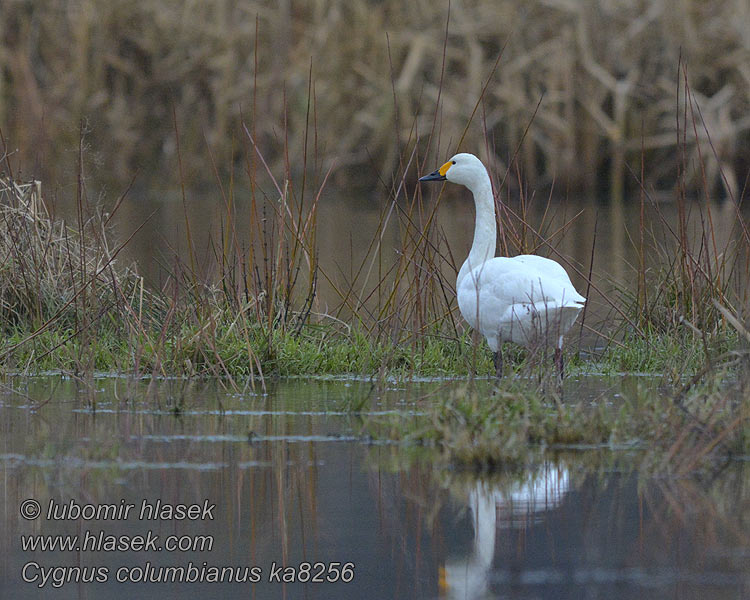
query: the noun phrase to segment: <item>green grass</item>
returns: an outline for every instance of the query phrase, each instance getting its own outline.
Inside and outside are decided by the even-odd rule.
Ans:
[[[609,346],[600,354],[593,356],[590,362],[576,363],[583,370],[595,371],[606,374],[629,373],[662,374],[670,381],[676,381],[700,370],[710,362],[711,357],[718,358],[738,347],[739,341],[737,332],[730,329],[720,335],[712,336],[709,342],[689,331],[677,330],[670,332],[646,332],[645,336],[630,333],[616,343]]]
[[[32,330],[16,328],[6,333],[0,351],[3,356],[0,366],[6,371],[33,373],[45,371],[82,372],[86,364],[98,372],[133,373],[136,363],[140,372],[166,375],[247,377],[260,372],[265,376],[355,374],[367,376],[388,375],[398,377],[462,377],[471,375],[488,376],[495,372],[491,353],[483,340],[476,346],[468,332],[457,338],[425,336],[413,344],[374,339],[363,329],[343,329],[334,325],[305,325],[297,332],[267,329],[256,323],[247,323],[244,330],[236,326],[236,316],[228,310],[223,314],[213,315],[210,334],[186,319],[175,319],[181,325],[170,328],[162,342],[158,321],[148,330],[124,336],[121,329],[104,322],[98,323],[88,337],[81,336],[68,326],[53,327],[31,338]],[[584,376],[589,373],[619,374],[636,372],[664,375],[667,381],[677,381],[706,367],[706,352],[702,340],[690,335],[653,334],[646,339],[633,335],[590,359],[578,359],[572,351],[567,351],[566,370],[569,377]],[[504,351],[508,375],[544,375],[552,372],[552,359],[529,361],[525,350],[506,344]],[[711,356],[719,356],[737,346],[737,336],[729,334],[710,349]]]
[[[84,348],[81,338],[66,328],[47,330],[25,343],[32,331],[16,330],[4,337],[2,348],[15,348],[4,354],[2,370],[34,374],[45,371],[82,372],[82,357],[86,357],[93,369],[100,372],[132,373],[137,359],[142,373],[151,373],[158,364],[161,368],[156,374],[199,376],[221,375],[242,378],[258,372],[257,365],[264,376],[339,374],[377,375],[378,373],[407,378],[413,376],[465,376],[470,373],[489,374],[492,368],[491,356],[486,348],[475,351],[468,335],[454,341],[428,337],[413,346],[386,341],[374,342],[363,332],[344,333],[331,326],[306,326],[298,333],[272,331],[270,335],[259,326],[254,326],[248,338],[231,326],[231,314],[211,331],[213,349],[207,348],[201,338],[200,328],[186,325],[173,329],[160,346],[157,342],[160,332],[156,329],[141,335],[139,339],[123,339],[120,332],[100,325]],[[253,364],[248,356],[248,343],[258,362]]]

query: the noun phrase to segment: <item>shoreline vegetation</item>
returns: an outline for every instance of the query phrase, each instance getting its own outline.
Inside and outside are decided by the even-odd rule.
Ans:
[[[87,202],[84,184],[79,185],[75,226],[50,216],[39,181],[20,183],[4,176],[0,181],[0,250],[5,258],[0,278],[0,316],[4,335],[0,363],[6,373],[62,372],[85,378],[104,372],[151,376],[221,377],[236,387],[235,379],[249,378],[250,386],[279,375],[354,374],[367,377],[484,376],[493,373],[491,356],[482,339],[468,328],[457,313],[453,285],[438,264],[452,258],[445,242],[429,224],[425,230],[413,219],[418,191],[403,218],[402,247],[393,260],[378,245],[382,220],[355,277],[344,286],[335,280],[341,303],[323,314],[315,296],[319,279],[334,281],[317,263],[315,248],[316,201],[305,208],[295,201],[288,181],[276,187],[282,193],[271,216],[255,207],[251,220],[256,243],[244,248],[234,238],[238,216],[232,212],[232,199],[225,198],[227,210],[222,226],[223,239],[213,245],[215,267],[200,266],[190,240],[190,222],[185,223],[189,251],[185,260],[174,257],[173,268],[162,290],[149,289],[135,266],[122,267],[117,256],[131,238],[114,243],[110,223],[125,196],[119,197],[110,213]],[[584,317],[574,326],[568,356],[573,374],[634,372],[660,374],[665,382],[677,385],[687,377],[719,370],[742,355],[750,339],[741,310],[747,301],[747,264],[742,260],[750,248],[750,236],[739,212],[740,232],[714,253],[704,251],[712,239],[710,213],[700,220],[704,228],[697,241],[678,228],[662,243],[641,230],[639,255],[660,252],[662,268],[639,266],[636,289],[616,289],[612,296],[589,286],[588,297],[601,296],[610,307],[609,325],[585,326]],[[550,359],[543,350],[526,350],[508,344],[505,351],[519,375],[543,374]],[[514,254],[526,248],[517,236],[521,226],[544,238],[520,215],[513,213],[500,243]],[[581,347],[581,334],[586,327],[605,343],[599,348]],[[360,275],[377,262],[378,275],[369,286]]]
[[[456,322],[452,292],[433,262],[442,258],[435,240],[410,231],[411,259],[395,266],[397,276],[382,278],[370,293],[385,299],[369,306],[355,295],[356,280],[342,293],[354,315],[349,322],[315,312],[315,281],[322,276],[314,260],[314,212],[294,212],[291,197],[281,198],[274,216],[257,221],[265,255],[254,257],[231,243],[234,214],[227,212],[226,237],[220,253],[221,277],[210,282],[177,258],[170,280],[163,290],[150,290],[134,268],[123,268],[116,259],[127,240],[114,244],[107,229],[113,213],[89,205],[82,193],[77,199],[77,221],[73,227],[50,217],[38,182],[19,184],[6,177],[0,180],[0,249],[5,257],[0,278],[0,316],[3,327],[0,364],[5,376],[57,372],[74,377],[90,390],[91,409],[96,410],[95,379],[102,371],[125,374],[134,390],[140,377],[176,376],[216,378],[226,390],[266,390],[266,379],[281,375],[358,374],[372,379],[374,398],[388,377],[489,375],[494,369],[488,348]],[[743,288],[731,285],[736,274],[729,247],[717,255],[693,254],[683,236],[675,235],[671,245],[658,248],[672,258],[659,273],[642,273],[645,289],[619,298],[608,346],[597,357],[570,355],[570,379],[596,372],[622,377],[622,372],[647,372],[653,376],[648,383],[625,388],[616,402],[605,395],[592,402],[562,396],[548,357],[507,347],[515,373],[498,383],[473,378],[432,393],[418,402],[420,416],[367,417],[367,397],[348,407],[353,415],[362,414],[360,434],[401,444],[418,452],[431,447],[444,466],[482,472],[523,468],[547,450],[594,448],[626,449],[640,453],[639,465],[652,475],[682,477],[714,472],[734,457],[750,453],[750,332],[734,307]],[[747,255],[749,238],[740,238],[730,250]],[[171,407],[177,416],[185,408],[178,399]],[[412,261],[428,256],[433,261],[412,267]],[[423,276],[430,264],[432,279]]]
[[[209,240],[208,252],[196,248],[187,207],[180,121],[174,112],[173,127],[181,186],[186,251],[174,251],[166,280],[158,290],[147,286],[135,267],[121,266],[117,256],[149,218],[146,214],[127,239],[115,242],[111,222],[128,197],[129,187],[108,207],[89,201],[86,127],[80,123],[73,225],[57,217],[39,181],[19,182],[17,158],[6,149],[1,161],[6,174],[0,176],[0,249],[4,261],[0,278],[0,315],[4,336],[0,362],[3,371],[27,373],[58,370],[90,377],[94,372],[221,377],[237,388],[234,378],[249,378],[250,386],[276,375],[352,373],[375,377],[487,375],[492,372],[490,354],[482,340],[463,323],[457,311],[454,286],[457,263],[443,230],[435,223],[440,201],[426,203],[420,187],[407,185],[412,168],[423,159],[417,143],[400,159],[396,183],[381,206],[376,229],[358,242],[367,249],[348,274],[328,272],[318,261],[318,208],[333,169],[324,170],[316,145],[305,156],[298,176],[287,161],[279,178],[260,148],[254,123],[241,124],[244,172],[223,179],[210,153],[216,197],[223,206],[219,238]],[[554,248],[574,218],[557,225],[542,211],[530,209],[539,197],[523,185],[518,200],[505,183],[521,168],[516,162],[503,173],[492,170],[499,222],[498,251],[505,256],[534,252],[556,258],[584,284],[580,291],[590,300],[570,333],[573,371],[660,373],[673,384],[696,373],[713,373],[743,355],[749,338],[746,308],[750,302],[750,228],[738,202],[728,201],[735,217],[731,230],[717,241],[711,204],[688,194],[688,150],[684,141],[675,185],[676,223],[666,217],[645,184],[639,185],[640,219],[637,231],[626,231],[635,251],[631,288],[613,282],[614,293],[591,278],[596,250],[595,222],[588,265],[575,263]],[[549,362],[544,350],[507,350],[519,369],[533,370]],[[693,103],[676,121],[683,132],[699,130],[699,112]],[[608,309],[604,322],[593,323],[586,309],[595,301]],[[317,290],[323,281],[337,299],[322,306]],[[306,122],[304,139],[318,139],[317,123],[312,118]],[[583,333],[593,334],[600,342],[594,349],[582,346]],[[383,232],[395,222],[399,234],[385,245]],[[681,97],[693,97],[685,76]],[[710,183],[703,177],[703,196],[708,199]],[[312,85],[307,109],[314,109]],[[433,136],[444,135],[435,121]]]
[[[371,377],[456,376],[491,374],[491,355],[481,340],[464,325],[456,312],[454,285],[441,266],[446,262],[456,269],[448,244],[434,225],[435,204],[427,215],[418,189],[403,198],[407,205],[386,204],[366,255],[349,282],[333,278],[318,265],[316,246],[317,206],[326,178],[316,190],[295,191],[289,171],[284,182],[275,179],[256,145],[249,148],[265,167],[279,198],[261,205],[253,199],[250,212],[251,245],[239,243],[236,224],[248,222],[235,213],[233,190],[217,185],[226,210],[221,224],[222,238],[212,243],[213,259],[210,266],[197,259],[187,212],[184,223],[188,253],[183,261],[175,255],[169,277],[162,290],[149,289],[135,267],[122,267],[116,258],[131,238],[115,244],[109,224],[128,194],[118,198],[109,212],[88,202],[83,172],[84,142],[81,137],[74,226],[51,216],[39,182],[20,183],[7,176],[0,179],[0,247],[5,258],[0,287],[0,308],[5,337],[0,359],[4,371],[26,373],[62,371],[90,378],[96,371],[158,376],[210,376],[224,378],[235,388],[235,379],[248,378],[251,386],[269,376],[352,373]],[[571,364],[574,373],[655,372],[674,385],[694,374],[714,372],[735,360],[748,340],[742,307],[747,306],[750,232],[738,207],[736,230],[723,247],[716,247],[710,208],[683,196],[677,195],[679,223],[659,223],[668,234],[661,240],[641,221],[639,231],[628,233],[637,242],[636,289],[618,289],[610,296],[589,282],[586,293],[611,309],[607,327],[586,325],[585,313],[574,328],[579,334]],[[546,235],[556,235],[528,223],[525,209],[519,213],[502,205],[504,225],[499,244],[505,254],[547,250]],[[509,346],[506,351],[521,374],[539,370],[550,358]],[[395,257],[381,246],[381,233],[394,208],[398,210],[401,245]],[[316,294],[318,282],[325,278],[339,294],[340,304],[322,313]],[[580,347],[585,327],[606,344],[594,350]],[[699,211],[700,232],[687,227],[686,213]],[[648,265],[644,256],[659,253],[658,266]],[[255,186],[255,172],[248,166],[251,191]],[[571,265],[580,275],[584,265]],[[644,190],[641,203],[651,202]]]
[[[15,115],[12,128],[3,127],[0,188],[0,369],[4,374],[66,373],[92,388],[97,372],[124,373],[132,378],[168,376],[213,377],[229,390],[264,389],[269,377],[299,374],[356,374],[372,378],[374,389],[388,377],[489,375],[493,371],[489,349],[460,321],[454,297],[456,260],[434,217],[441,201],[426,203],[414,176],[462,141],[471,128],[489,156],[502,224],[498,245],[504,255],[535,252],[559,258],[550,240],[567,232],[530,219],[535,190],[557,180],[567,190],[605,185],[620,201],[627,181],[640,205],[640,227],[628,233],[635,251],[634,289],[601,290],[590,277],[597,241],[594,231],[590,264],[564,263],[587,283],[581,294],[609,308],[603,325],[582,313],[566,358],[571,374],[645,372],[658,375],[666,393],[636,392],[625,403],[592,408],[564,400],[550,384],[551,357],[510,348],[504,353],[516,371],[494,390],[470,382],[427,405],[424,420],[366,424],[391,439],[441,447],[450,463],[479,468],[522,462],[532,447],[644,443],[660,449],[656,470],[684,475],[711,460],[750,452],[750,314],[750,227],[741,210],[750,164],[747,113],[750,92],[739,25],[743,3],[687,3],[689,10],[673,10],[666,0],[638,18],[623,7],[572,10],[567,2],[534,3],[521,17],[512,10],[505,49],[484,29],[501,17],[478,6],[434,22],[435,37],[390,35],[373,70],[358,61],[358,52],[373,42],[370,19],[414,21],[413,8],[357,2],[336,8],[314,3],[309,11],[262,9],[255,20],[233,19],[237,6],[219,0],[194,6],[204,19],[186,18],[178,35],[159,35],[166,3],[94,3],[91,15],[47,1],[22,11],[20,3],[0,4],[6,50],[0,57],[6,104],[0,123]],[[170,155],[182,193],[186,254],[175,254],[162,288],[149,288],[135,267],[121,265],[118,254],[131,238],[116,241],[110,227],[130,188],[106,207],[90,201],[87,175],[92,156],[118,176],[157,156]],[[333,167],[333,155],[341,166],[377,163],[370,173],[383,172],[380,220],[362,258],[344,278],[325,271],[318,261],[318,206],[326,186],[347,172]],[[207,261],[196,248],[185,196],[197,173],[212,176],[223,211],[220,237],[212,240]],[[36,170],[49,163],[70,174],[74,217],[68,224],[57,218],[41,183],[22,180],[29,163]],[[302,41],[314,44],[304,52],[338,59],[324,71],[344,74],[336,89],[306,57],[303,72],[257,50],[275,48],[283,62]],[[709,202],[720,191],[737,215],[727,242],[718,243]],[[54,153],[72,113],[98,116],[70,133],[64,159]],[[654,191],[668,189],[679,212],[676,224],[663,217]],[[674,55],[678,33],[705,27],[700,43]],[[342,11],[354,29],[345,33],[352,47],[332,54],[326,47],[340,39]],[[37,133],[43,116],[47,128],[18,152],[9,149],[22,130]],[[48,86],[45,72],[70,73],[80,85]],[[322,306],[316,290],[323,280],[338,297],[335,305]],[[129,101],[136,95],[165,99],[144,113]],[[383,232],[390,221],[398,224],[398,243],[385,249]],[[580,347],[584,330],[600,336],[601,348]],[[238,212],[235,194],[249,193],[248,211]],[[187,53],[196,35],[214,41]],[[65,63],[75,53],[88,59],[74,68]],[[655,222],[645,222],[645,206],[654,210]],[[66,117],[46,107],[72,107]],[[239,229],[249,230],[250,243],[242,243]],[[467,108],[465,89],[477,89]],[[663,57],[658,62],[641,61],[646,54]],[[342,107],[359,106],[356,117]],[[28,47],[42,37],[47,45]]]

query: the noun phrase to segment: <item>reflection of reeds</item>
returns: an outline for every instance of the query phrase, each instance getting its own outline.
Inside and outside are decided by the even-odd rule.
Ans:
[[[328,521],[319,524],[320,514],[329,515],[330,500],[340,489],[320,489],[320,446],[314,443],[248,442],[248,430],[267,436],[295,436],[328,431],[327,418],[293,414],[300,399],[308,404],[318,400],[321,389],[295,383],[278,393],[278,405],[261,396],[228,397],[217,383],[189,383],[172,380],[159,382],[148,397],[149,383],[140,381],[126,391],[131,404],[122,410],[77,413],[79,417],[71,419],[70,408],[87,404],[87,394],[75,382],[40,379],[20,384],[36,402],[50,394],[56,398],[40,414],[40,418],[25,428],[21,426],[23,411],[2,422],[2,434],[19,459],[6,460],[0,465],[7,480],[3,490],[9,503],[19,504],[32,488],[44,507],[50,498],[110,504],[114,493],[139,507],[142,500],[192,504],[208,500],[216,505],[215,520],[197,521],[191,531],[176,522],[177,533],[216,535],[214,554],[240,564],[270,564],[270,559],[313,560],[320,556],[319,536],[332,535]],[[176,395],[183,395],[192,415],[182,418],[166,414]],[[117,398],[121,381],[114,379],[97,383],[108,399]],[[275,410],[285,412],[278,415],[238,415],[231,412]],[[4,522],[8,531],[28,531],[15,519]],[[122,527],[143,527],[143,521],[131,520]],[[11,557],[10,546],[0,540],[0,549]]]
[[[534,106],[543,98],[519,158],[526,179],[534,186],[560,179],[591,189],[597,176],[619,196],[627,178],[625,166],[637,164],[642,147],[647,154],[646,185],[671,188],[679,144],[674,135],[674,72],[680,53],[690,67],[690,83],[707,128],[687,145],[685,186],[699,190],[704,177],[712,190],[739,190],[748,160],[750,80],[747,70],[750,54],[746,33],[750,15],[747,2],[657,0],[653,2],[617,3],[596,1],[466,2],[451,7],[413,6],[399,2],[293,3],[206,1],[192,6],[176,2],[89,2],[75,8],[60,0],[31,3],[5,2],[0,7],[0,70],[5,76],[0,118],[6,138],[33,157],[44,157],[47,169],[62,160],[78,140],[69,125],[82,115],[91,120],[93,145],[99,149],[110,172],[126,179],[134,164],[147,165],[175,151],[171,133],[172,101],[180,114],[192,116],[182,129],[183,156],[188,167],[202,166],[205,140],[217,150],[218,165],[232,160],[231,133],[239,129],[242,108],[252,103],[264,118],[256,123],[255,137],[278,169],[287,158],[271,150],[277,132],[287,129],[293,164],[301,164],[311,58],[320,129],[318,143],[342,165],[366,165],[373,159],[384,173],[392,173],[399,157],[398,143],[410,136],[410,114],[423,115],[417,124],[420,135],[428,131],[439,98],[444,139],[458,139],[471,111],[485,79],[503,46],[503,60],[484,94],[484,112],[497,159],[503,165],[520,144]],[[699,150],[705,162],[705,174],[696,166]],[[709,152],[709,133],[717,152]]]

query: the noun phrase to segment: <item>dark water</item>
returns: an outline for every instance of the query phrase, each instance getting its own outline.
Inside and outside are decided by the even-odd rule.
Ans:
[[[442,467],[429,452],[372,440],[363,425],[371,417],[350,412],[353,405],[382,418],[413,419],[446,388],[444,382],[401,384],[378,390],[366,382],[291,380],[270,383],[267,393],[225,392],[219,385],[164,381],[153,386],[116,379],[97,380],[93,391],[67,379],[8,380],[0,396],[2,517],[0,598],[523,598],[750,598],[750,473],[747,462],[736,461],[710,481],[655,479],[638,475],[636,451],[587,450],[541,454],[522,471],[487,478]],[[87,550],[24,550],[22,544],[39,536],[77,536],[78,545],[89,536]],[[279,565],[295,565],[298,577],[346,578],[349,582],[285,583]],[[164,505],[198,505],[191,519],[177,519],[177,512],[151,519],[159,501]],[[621,389],[617,382],[591,379],[577,389],[580,397],[607,389],[612,396]],[[111,504],[113,512],[99,520],[65,519],[63,509],[92,512]],[[39,502],[43,514],[32,521],[20,517],[21,504],[30,498]],[[220,569],[258,582],[206,582]],[[117,578],[141,580],[145,576],[205,580],[189,582],[117,582]],[[104,551],[106,536],[130,536],[131,545]],[[64,576],[90,576],[93,568],[103,583],[64,582]],[[169,543],[193,547],[184,551],[154,550]],[[154,544],[142,549],[138,535]],[[93,552],[92,535],[103,546]],[[58,565],[80,569],[50,571]]]

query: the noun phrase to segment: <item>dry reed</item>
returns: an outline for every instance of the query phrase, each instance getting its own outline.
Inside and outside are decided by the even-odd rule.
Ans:
[[[96,157],[108,175],[127,180],[136,166],[158,165],[173,158],[172,105],[182,117],[182,155],[190,177],[209,177],[202,167],[206,140],[215,151],[220,166],[242,158],[228,141],[241,130],[242,110],[254,123],[256,140],[277,173],[284,161],[277,135],[286,131],[291,165],[301,164],[312,68],[318,124],[316,143],[340,166],[370,166],[371,179],[394,172],[406,139],[428,135],[437,107],[444,144],[456,143],[502,47],[502,60],[483,97],[484,122],[501,171],[518,148],[535,106],[539,105],[519,157],[525,180],[537,188],[552,181],[593,191],[598,183],[620,196],[627,181],[626,165],[636,168],[643,150],[646,154],[645,186],[663,189],[673,186],[680,141],[674,132],[675,74],[680,55],[686,64],[694,102],[700,109],[702,126],[685,147],[685,187],[700,190],[704,178],[711,192],[740,193],[750,161],[750,39],[747,35],[750,7],[745,1],[662,0],[635,2],[551,0],[455,3],[347,2],[270,3],[209,0],[201,3],[92,0],[78,3],[44,0],[40,2],[3,2],[0,8],[0,125],[12,148],[21,148],[21,163],[37,172],[43,169],[57,180],[71,166],[78,133],[70,124],[87,118]]]

